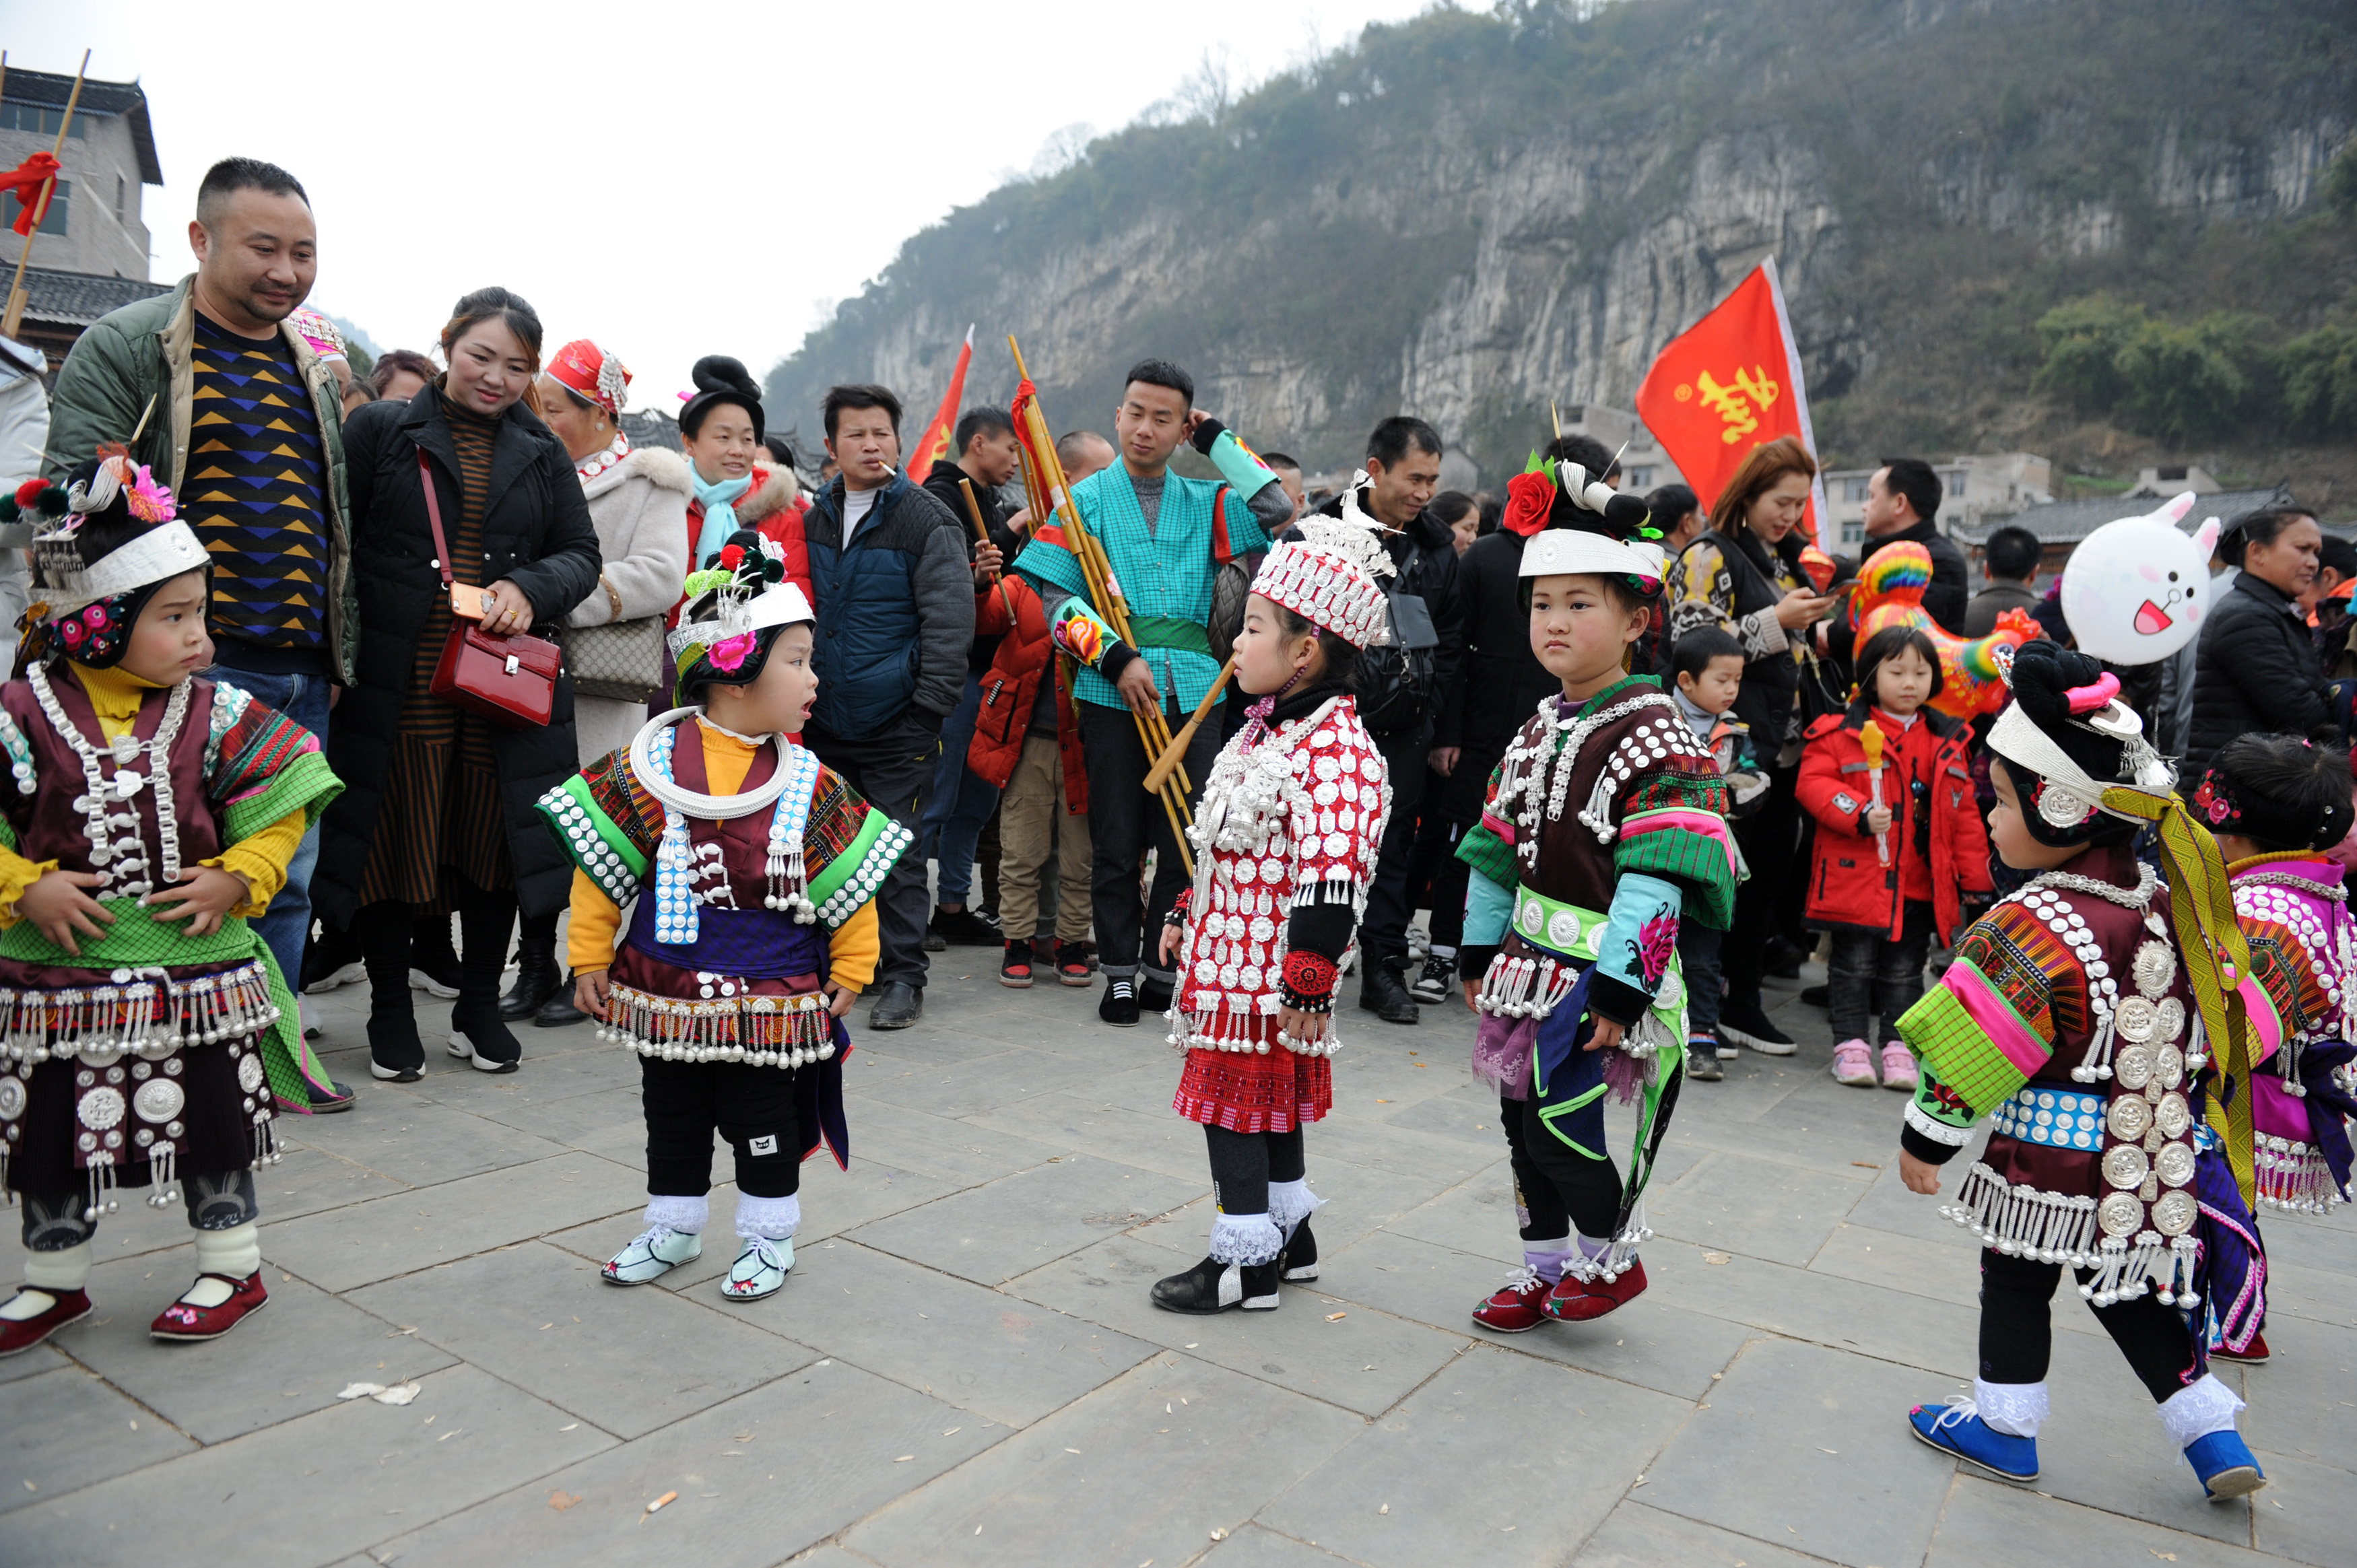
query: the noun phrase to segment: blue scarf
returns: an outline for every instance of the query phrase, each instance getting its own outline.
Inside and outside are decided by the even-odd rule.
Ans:
[[[739,526],[733,504],[746,493],[751,484],[752,474],[715,484],[708,484],[690,463],[690,476],[694,496],[704,509],[703,523],[691,569],[696,568],[715,555]]]

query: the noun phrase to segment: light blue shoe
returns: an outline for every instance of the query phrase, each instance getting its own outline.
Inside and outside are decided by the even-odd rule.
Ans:
[[[2251,1451],[2236,1431],[2230,1429],[2206,1434],[2185,1447],[2184,1455],[2202,1482],[2209,1501],[2218,1503],[2250,1495],[2266,1485],[2266,1479]]]
[[[602,1276],[609,1283],[625,1285],[648,1283],[680,1265],[694,1261],[701,1253],[700,1235],[675,1230],[658,1222],[616,1254],[602,1268]]]
[[[1908,1419],[1911,1430],[1920,1441],[2006,1481],[2032,1482],[2040,1475],[2035,1439],[1996,1433],[1980,1418],[1974,1400],[1957,1396],[1943,1406],[1919,1405],[1910,1410]]]
[[[725,1298],[741,1302],[761,1299],[780,1290],[792,1265],[792,1246],[791,1238],[772,1241],[762,1238],[746,1238],[744,1250],[736,1260],[721,1287]]]

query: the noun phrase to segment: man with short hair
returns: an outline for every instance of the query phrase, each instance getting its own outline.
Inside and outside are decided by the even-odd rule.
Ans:
[[[1365,481],[1351,492],[1357,510],[1376,521],[1396,573],[1384,585],[1392,599],[1391,642],[1361,652],[1351,682],[1361,721],[1385,757],[1394,797],[1360,929],[1360,1006],[1390,1023],[1413,1025],[1420,1011],[1399,972],[1408,962],[1409,875],[1426,772],[1457,759],[1433,745],[1435,705],[1454,682],[1461,648],[1458,561],[1452,530],[1427,509],[1438,485],[1443,443],[1432,426],[1421,419],[1399,414],[1381,421],[1368,437],[1362,467]],[[1322,516],[1342,517],[1346,499],[1339,496],[1318,510]]]
[[[1108,640],[1079,673],[1074,689],[1090,788],[1093,918],[1107,986],[1099,1016],[1115,1027],[1135,1026],[1143,1010],[1165,1012],[1171,1004],[1176,975],[1160,964],[1152,949],[1187,877],[1165,811],[1142,787],[1152,763],[1134,716],[1161,711],[1174,733],[1209,690],[1221,666],[1211,655],[1208,628],[1215,573],[1228,560],[1269,547],[1270,532],[1292,512],[1278,478],[1213,416],[1193,406],[1194,381],[1181,368],[1150,358],[1131,367],[1114,415],[1119,463],[1071,486],[1072,504],[1103,549],[1125,596],[1136,648]],[[1089,602],[1080,563],[1063,545],[1036,535],[1015,564],[1049,608],[1050,627],[1066,625],[1071,601]],[[1199,795],[1217,754],[1221,726],[1210,719],[1197,730],[1182,764]],[[1169,460],[1186,441],[1211,460],[1222,477],[1217,483],[1169,473]],[[1157,854],[1150,897],[1139,898],[1140,868],[1150,843]]]
[[[1303,467],[1297,459],[1280,452],[1261,453],[1262,462],[1276,475],[1294,510],[1294,516],[1286,520],[1288,523],[1297,520],[1307,507]]]
[[[1889,458],[1869,478],[1863,515],[1866,538],[1860,565],[1880,550],[1900,542],[1921,543],[1931,554],[1933,574],[1921,601],[1933,620],[1951,634],[1962,635],[1969,593],[1968,568],[1961,550],[1937,529],[1934,521],[1943,492],[1943,483],[1933,469],[1921,458]]]
[[[1074,485],[1114,464],[1117,456],[1111,442],[1095,432],[1074,430],[1059,438],[1056,446],[1058,459],[1069,484]]]
[[[822,405],[826,453],[838,470],[803,520],[816,615],[813,668],[821,684],[803,742],[872,804],[913,835],[920,827],[941,751],[943,722],[959,704],[974,629],[974,575],[968,546],[972,532],[932,494],[910,482],[900,467],[900,400],[882,386],[861,384],[829,388]],[[926,977],[927,872],[922,855],[903,854],[878,895],[881,942],[870,1028],[904,1029],[920,1018]]]
[[[208,677],[231,684],[328,740],[330,687],[353,682],[360,628],[348,533],[341,385],[332,366],[291,320],[311,290],[317,267],[316,228],[304,188],[288,171],[258,160],[234,156],[213,165],[200,183],[188,237],[199,267],[167,294],[133,303],[99,318],[77,340],[59,375],[43,469],[59,482],[103,442],[122,442],[170,489],[212,561],[209,627],[216,650]],[[311,911],[309,883],[319,848],[315,824],[289,864],[285,884],[254,924],[291,988],[299,985]],[[352,1103],[349,1089],[331,1083],[307,1048],[303,1054],[313,1112],[339,1111]]]
[[[2010,525],[1993,531],[1983,545],[1983,573],[1988,585],[1971,598],[1966,609],[1962,635],[1967,638],[1984,638],[1994,632],[1999,617],[2009,609],[2029,610],[2039,600],[2034,583],[2044,553],[2038,536],[2024,527]]]
[[[937,862],[936,900],[926,944],[929,950],[943,950],[950,945],[996,946],[1003,939],[993,914],[968,908],[979,841],[997,801],[998,791],[965,767],[979,706],[983,675],[990,669],[1002,638],[978,635],[971,642],[963,696],[942,730],[942,754],[935,774],[917,857]],[[1013,510],[1005,504],[1001,490],[1020,470],[1020,448],[1011,419],[1005,410],[985,406],[967,410],[956,423],[952,438],[956,459],[933,464],[923,488],[951,511],[976,558],[977,615],[997,564],[1015,554],[1021,542],[1006,525]],[[984,558],[973,520],[978,510],[994,553]],[[974,500],[971,511],[965,497],[969,489]]]

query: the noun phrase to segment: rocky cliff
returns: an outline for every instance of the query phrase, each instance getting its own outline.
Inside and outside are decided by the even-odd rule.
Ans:
[[[1551,399],[1628,405],[1651,358],[1766,253],[1776,255],[1803,344],[1821,440],[1834,456],[1888,442],[1953,448],[2019,436],[2040,314],[2058,301],[2103,287],[2194,311],[2227,302],[2292,328],[2313,325],[2357,287],[2350,221],[2318,216],[2319,182],[2357,121],[2357,5],[2309,0],[1629,0],[1580,14],[1549,4],[1426,14],[1183,124],[1133,126],[1054,177],[1012,185],[910,239],[891,268],[770,374],[773,406],[813,433],[818,392],[835,380],[881,380],[929,412],[967,322],[980,323],[969,401],[1005,398],[1014,380],[1003,336],[1017,333],[1058,426],[1105,423],[1124,365],[1150,351],[1190,366],[1210,405],[1262,446],[1287,447],[1315,466],[1349,460],[1373,420],[1401,409],[1423,414],[1491,478],[1520,464]]]

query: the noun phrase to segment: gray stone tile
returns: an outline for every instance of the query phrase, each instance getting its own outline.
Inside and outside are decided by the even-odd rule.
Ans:
[[[2248,1501],[2256,1545],[2266,1552],[2327,1568],[2344,1566],[2357,1549],[2357,1496],[2352,1496],[2348,1469],[2255,1449],[2270,1485]],[[2345,1457],[2345,1441],[2339,1451]]]
[[[1646,1190],[1647,1220],[1660,1235],[1797,1266],[1805,1266],[1864,1191],[1864,1183],[1790,1165],[1736,1155],[1717,1153],[1666,1185],[1657,1179]]]
[[[519,1169],[482,1174],[264,1229],[264,1254],[288,1271],[328,1290],[340,1292],[643,1206],[643,1178],[639,1173],[592,1155],[548,1144],[554,1155]]]
[[[1924,1568],[2052,1568],[2053,1564],[2125,1565],[2176,1563],[2178,1568],[2257,1568],[2283,1561],[2232,1544],[2190,1537],[2120,1512],[2084,1508],[2036,1491],[1972,1476],[1958,1475]]]
[[[196,1449],[197,1444],[88,1371],[73,1366],[59,1366],[7,1385],[5,1422],[0,1422],[0,1511],[34,1509],[49,1500]],[[0,1543],[16,1539],[20,1528],[13,1522],[0,1526]],[[4,1553],[15,1561],[34,1562],[11,1547]]]
[[[1208,1549],[1212,1529],[1232,1532],[1364,1428],[1358,1418],[1330,1405],[1184,1357],[1161,1356],[886,1509],[846,1532],[842,1545],[888,1568],[935,1568],[946,1564],[1179,1563]]]
[[[413,1090],[432,1085],[431,1077],[419,1086],[380,1084],[371,1079],[359,1088],[360,1101],[353,1110],[328,1117],[307,1119],[300,1130],[303,1143],[408,1187],[430,1186],[512,1167],[564,1153],[563,1145],[485,1118]],[[453,1070],[479,1080],[486,1076],[454,1064]],[[429,1062],[439,1054],[429,1040]]]
[[[183,1456],[165,1470],[132,1473],[19,1509],[5,1525],[11,1559],[29,1563],[86,1562],[95,1541],[105,1540],[111,1562],[237,1563],[261,1568],[304,1568],[338,1559],[612,1445],[614,1438],[479,1370],[460,1366],[427,1377],[414,1403],[397,1408],[361,1399]],[[304,1510],[299,1529],[290,1526],[289,1498],[297,1488],[331,1499],[331,1504]]]
[[[9,1358],[0,1359],[0,1386],[14,1382],[71,1365],[67,1358],[51,1345],[44,1344]]]
[[[1336,1568],[1347,1561],[1314,1546],[1254,1524],[1236,1530],[1198,1560],[1203,1568]]]
[[[1007,1433],[862,1370],[838,1363],[808,1367],[641,1438],[509,1490],[378,1549],[382,1561],[466,1568],[576,1568],[581,1563],[758,1568],[781,1562],[987,1448]],[[678,1498],[652,1516],[644,1508],[668,1491]],[[831,1562],[846,1565],[857,1561],[836,1551]],[[825,1551],[801,1562],[829,1563]]]
[[[450,1367],[455,1358],[402,1329],[409,1321],[388,1322],[286,1274],[265,1261],[262,1271],[269,1305],[252,1325],[202,1348],[158,1343],[150,1337],[148,1324],[193,1278],[193,1261],[151,1255],[112,1262],[94,1269],[90,1288],[98,1311],[58,1334],[53,1343],[115,1387],[202,1443],[214,1444],[335,1404],[338,1391],[355,1380],[392,1383]]]
[[[607,1285],[590,1262],[535,1241],[447,1264],[355,1292],[351,1300],[369,1310],[419,1328],[419,1337],[628,1439],[743,1393],[816,1359],[816,1352],[736,1320],[738,1314],[781,1316],[800,1278],[766,1301],[732,1306],[714,1295],[710,1309],[669,1292]]]
[[[1380,1568],[1410,1568],[1432,1563],[1517,1564],[1555,1561],[1562,1542],[1581,1538],[1602,1519],[1690,1411],[1686,1402],[1487,1348],[1477,1348],[1454,1361],[1258,1516],[1269,1527]],[[1543,1444],[1529,1440],[1534,1429],[1548,1434]]]
[[[2357,1328],[2357,1277],[2313,1267],[2279,1255],[2271,1255],[2267,1286],[2267,1308],[2270,1326],[2277,1316],[2298,1316],[2343,1331]],[[2266,1232],[2271,1242],[2276,1232]]]
[[[2352,1228],[2350,1209],[2342,1206],[2323,1218],[2266,1211],[2260,1219],[2271,1262],[2288,1268],[2312,1268],[2347,1276],[2357,1276],[2357,1228]]]
[[[1930,1541],[1955,1466],[1903,1436],[1903,1411],[1932,1394],[1923,1374],[1793,1341],[1765,1339],[1748,1346],[1702,1410],[1697,1410],[1653,1464],[1642,1497],[1647,1505],[1813,1555],[1858,1565],[1919,1562]]]
[[[1071,1153],[1090,1149],[1118,1152],[1125,1163],[1184,1181],[1207,1181],[1206,1142],[1200,1127],[1171,1113],[1166,1106],[1159,1113],[1137,1111],[1104,1101],[1086,1087],[1037,1095],[965,1116],[963,1122],[993,1133],[1004,1133]]]
[[[861,1243],[987,1285],[996,1285],[1191,1200],[1199,1187],[1091,1155],[1063,1158],[862,1228],[851,1237]]]
[[[1064,1057],[1007,1046],[992,1055],[961,1062],[923,1059],[895,1074],[867,1078],[858,1085],[863,1097],[943,1115],[963,1116],[1037,1095],[1085,1084],[1103,1074],[1103,1065],[1082,1058]]]
[[[931,1176],[959,1187],[974,1186],[1042,1165],[1050,1158],[1074,1153],[1066,1141],[1038,1142],[999,1131],[989,1131],[959,1120],[856,1096],[846,1090],[846,1108],[854,1165],[873,1159],[891,1168]]]
[[[2050,1376],[2051,1413],[2038,1440],[2041,1473],[2036,1487],[2054,1497],[2228,1543],[2248,1544],[2249,1522],[2244,1505],[2211,1505],[2179,1448],[2169,1442],[2150,1396],[2109,1339],[2057,1334]],[[2053,1314],[2093,1318],[2088,1306],[2059,1291]]]
[[[1935,1197],[1910,1193],[1900,1177],[1896,1153],[1877,1150],[1862,1157],[1881,1163],[1879,1172],[1860,1172],[1877,1178],[1846,1217],[1853,1222],[1934,1242],[1954,1243],[1964,1232],[1951,1220],[1940,1215],[1941,1207],[1952,1204],[1972,1163],[1978,1159],[1983,1144],[1975,1144],[1943,1166],[1942,1192]]]
[[[1283,1287],[1277,1309],[1200,1316],[1168,1313],[1151,1305],[1150,1284],[1189,1262],[1129,1237],[1117,1237],[1008,1284],[1009,1293],[1152,1343],[1186,1348],[1186,1354],[1368,1415],[1381,1413],[1466,1348],[1464,1337],[1348,1304],[1313,1285]]]
[[[1948,1224],[1930,1240],[1848,1222],[1838,1225],[1809,1266],[1811,1272],[1841,1277],[1977,1311],[1979,1256],[1965,1233]],[[2051,1320],[2058,1330],[2101,1337],[2105,1332],[2091,1314],[2061,1300]]]
[[[1969,1380],[1977,1363],[1978,1310],[1727,1252],[1709,1251],[1658,1237],[1645,1250],[1650,1294],[1688,1310],[1886,1361]],[[1977,1254],[1967,1240],[1956,1247],[1955,1269],[1976,1279]]]
[[[1606,1319],[1588,1325],[1549,1323],[1521,1335],[1498,1335],[1471,1323],[1470,1310],[1502,1282],[1512,1265],[1383,1231],[1323,1261],[1319,1288],[1330,1294],[1469,1337],[1479,1343],[1540,1358],[1693,1401],[1706,1395],[1713,1373],[1724,1370],[1751,1334],[1740,1326],[1659,1303],[1649,1294]]]
[[[2212,1365],[2222,1378],[2239,1374],[2249,1407],[2241,1417],[2240,1427],[2252,1445],[2345,1470],[2357,1470],[2357,1450],[2351,1439],[2357,1432],[2357,1331],[2328,1327],[2272,1310],[2266,1329],[2273,1359],[2265,1366],[2236,1370],[2222,1360]]]
[[[1016,1427],[1030,1424],[1157,1352],[1157,1346],[870,1251],[846,1240],[800,1249],[790,1315],[774,1318],[748,1312],[746,1321],[996,1422]]]
[[[1617,1507],[1571,1562],[1570,1568],[1813,1568],[1824,1561],[1628,1500]]]
[[[1494,1247],[1501,1252],[1519,1251],[1519,1230],[1512,1178],[1501,1137],[1491,1156],[1466,1177],[1429,1201],[1387,1221],[1384,1230],[1437,1244],[1459,1249]]]

